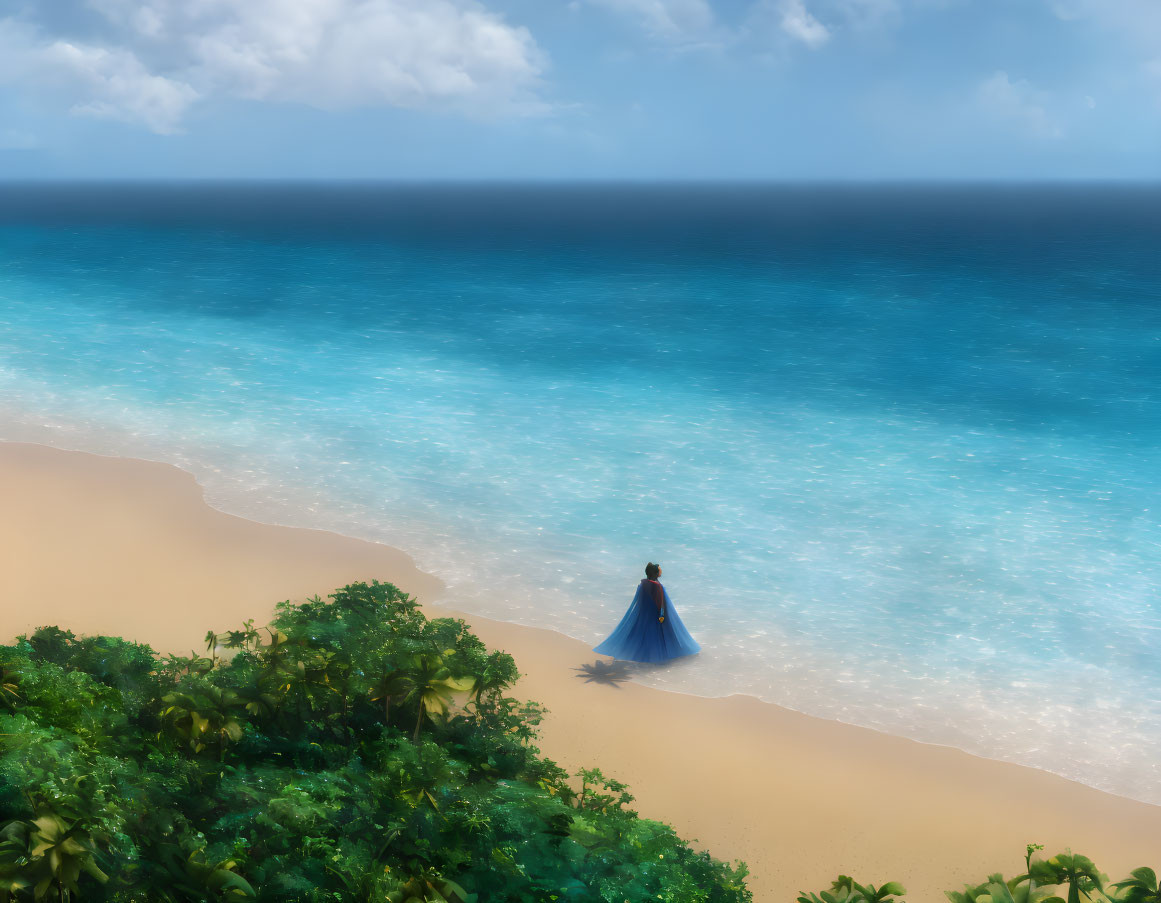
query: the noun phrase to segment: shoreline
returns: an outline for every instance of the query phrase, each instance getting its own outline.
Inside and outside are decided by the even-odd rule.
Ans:
[[[327,594],[345,583],[374,578],[395,583],[419,599],[427,615],[462,617],[486,644],[513,653],[522,676],[511,693],[549,707],[537,746],[569,771],[593,766],[628,784],[640,815],[672,824],[681,836],[723,860],[745,859],[756,901],[793,900],[799,890],[821,890],[840,872],[864,881],[900,880],[913,900],[933,899],[998,870],[1010,877],[1021,870],[1024,843],[1046,843],[1048,855],[1070,847],[1091,857],[1116,880],[1151,860],[1161,836],[1161,807],[1098,790],[1035,768],[796,712],[745,694],[709,697],[627,682],[612,686],[585,679],[580,667],[601,660],[585,643],[555,631],[455,611],[440,579],[419,570],[408,555],[390,547],[319,530],[257,523],[209,507],[194,476],[172,465],[25,443],[0,442],[0,550],[0,630],[5,640],[49,622],[80,633],[118,634],[179,654],[198,647],[206,629],[223,630],[249,617],[263,624],[278,601]]]
[[[148,465],[163,464],[193,478],[201,493],[203,503],[216,511],[250,523],[276,528],[299,529],[358,542],[367,542],[378,548],[395,551],[407,558],[413,568],[441,586],[441,591],[427,598],[436,599],[456,592],[456,587],[473,588],[479,584],[472,578],[440,577],[437,572],[420,569],[419,561],[427,561],[426,567],[446,560],[439,555],[448,553],[448,548],[437,551],[423,541],[416,542],[405,528],[367,530],[350,517],[334,521],[326,516],[303,516],[303,511],[315,515],[319,499],[303,493],[306,484],[298,484],[291,498],[262,497],[258,492],[239,505],[239,498],[228,491],[215,494],[216,478],[223,473],[214,464],[190,460],[154,446],[148,446],[133,453],[118,452],[116,448],[132,444],[131,435],[114,428],[102,427],[99,432],[83,432],[86,442],[77,443],[79,434],[63,431],[59,425],[43,424],[37,428],[23,428],[19,439],[0,439],[0,445],[24,445],[142,463]],[[730,696],[741,695],[775,707],[876,732],[889,737],[903,737],[920,744],[962,751],[977,757],[1046,772],[1123,799],[1161,807],[1161,795],[1144,792],[1145,788],[1132,786],[1133,774],[1122,784],[1109,778],[1116,775],[1115,769],[1097,774],[1107,786],[1099,786],[1080,770],[1070,774],[1067,759],[1055,758],[1051,761],[1023,761],[1019,757],[973,745],[962,731],[959,738],[946,739],[924,736],[923,723],[876,723],[846,720],[835,706],[795,708],[801,700],[809,702],[808,696],[784,701],[740,688],[714,694],[701,693],[687,681],[671,681],[672,671],[660,681],[650,680],[646,670],[635,670],[634,677],[648,687],[704,699],[726,699]],[[570,631],[568,623],[554,623],[551,617],[540,623],[536,622],[533,612],[525,609],[504,613],[489,607],[487,613],[470,613],[458,607],[454,611],[465,619],[480,617],[522,628],[546,630],[586,645],[599,642],[600,633],[586,638]],[[461,558],[460,548],[466,550],[468,558],[477,550],[469,543],[461,543],[451,554]],[[1161,780],[1161,768],[1154,765],[1149,785],[1151,791]],[[621,616],[624,608],[614,608],[605,630]],[[97,445],[105,449],[98,453],[84,446],[98,436]],[[1142,795],[1135,796],[1125,792],[1126,787],[1140,790]],[[520,620],[526,615],[533,615],[533,621]],[[516,566],[527,565],[526,556]],[[1038,751],[1034,748],[1024,750],[1025,754]],[[493,591],[492,598],[504,598]],[[904,711],[909,700],[903,700]],[[482,597],[473,597],[478,603]]]
[[[381,541],[356,536],[329,528],[305,526],[291,522],[233,513],[210,502],[199,476],[181,465],[166,461],[107,452],[98,452],[72,446],[51,444],[54,435],[46,435],[45,439],[0,439],[0,467],[4,465],[3,450],[7,447],[26,447],[30,453],[59,452],[116,461],[126,461],[150,467],[168,468],[196,485],[201,504],[215,513],[245,524],[335,538],[345,542],[362,543],[406,560],[406,573],[418,579],[418,585],[439,587],[426,602],[420,597],[422,608],[436,611],[435,617],[443,615],[461,618],[470,623],[474,619],[519,629],[541,631],[589,648],[588,641],[558,628],[493,617],[441,605],[439,600],[451,589],[440,577],[418,567],[413,553]],[[826,722],[832,722],[887,737],[902,739],[924,746],[953,750],[978,758],[1049,774],[1091,790],[1137,803],[1161,808],[1161,803],[1155,803],[1087,783],[1083,780],[1010,759],[972,751],[950,743],[923,739],[827,715],[804,712],[745,691],[713,695],[652,684],[640,683],[651,690],[707,700],[744,698],[765,706]],[[318,592],[324,597],[341,583]]]

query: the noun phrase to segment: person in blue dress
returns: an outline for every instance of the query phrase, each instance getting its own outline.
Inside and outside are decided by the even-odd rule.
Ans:
[[[697,653],[701,648],[682,623],[665,589],[659,581],[662,569],[651,561],[645,568],[646,577],[639,584],[629,609],[613,632],[592,651],[622,660],[655,663]]]

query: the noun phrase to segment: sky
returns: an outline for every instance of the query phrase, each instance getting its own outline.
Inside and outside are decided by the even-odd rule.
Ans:
[[[0,179],[112,178],[826,180],[1161,179],[1161,0],[0,0]]]

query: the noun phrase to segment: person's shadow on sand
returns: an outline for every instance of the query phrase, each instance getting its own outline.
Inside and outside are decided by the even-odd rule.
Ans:
[[[621,682],[627,681],[630,677],[627,667],[627,663],[618,661],[606,662],[599,660],[591,664],[584,664],[572,670],[579,672],[576,676],[586,682],[593,682],[615,687]]]

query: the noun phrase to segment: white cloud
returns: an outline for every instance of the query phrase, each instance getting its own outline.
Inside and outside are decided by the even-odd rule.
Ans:
[[[32,64],[48,72],[56,72],[69,78],[80,88],[83,99],[73,105],[72,111],[79,114],[143,124],[159,134],[175,133],[186,108],[200,95],[189,84],[150,73],[132,52],[57,41],[33,52]]]
[[[941,10],[965,0],[752,0],[743,30],[756,40],[774,41],[790,39],[792,43],[814,49],[846,39],[875,40],[901,24],[906,16],[930,10]]]
[[[804,45],[811,49],[818,49],[832,39],[832,29],[818,19],[807,5],[807,0],[755,0],[750,7],[743,28],[744,33],[767,52],[774,51],[773,58],[784,55],[793,46]],[[820,0],[810,0],[812,6],[817,6]]]
[[[110,25],[99,39],[78,40],[10,20],[0,20],[0,53],[5,29],[23,40],[6,42],[17,49],[6,63],[0,63],[0,79],[25,83],[29,76],[42,78],[74,92],[74,112],[123,119],[165,134],[176,130],[186,109],[199,97],[227,96],[303,103],[326,109],[379,105],[449,109],[480,116],[538,113],[548,108],[536,93],[546,60],[527,29],[510,24],[475,0],[89,0]]]
[[[49,39],[36,29],[10,20],[0,20],[0,82],[29,86],[62,98],[75,114],[134,122],[164,135],[176,131],[182,115],[198,95],[196,90],[183,81],[152,74],[132,52],[119,48],[110,49],[81,42]]]
[[[1006,71],[999,70],[978,86],[977,97],[985,111],[994,117],[1014,125],[1020,130],[1037,137],[1054,139],[1063,137],[1063,130],[1050,116],[1045,107],[1049,95],[1033,86],[1026,80],[1021,79],[1013,82]]]
[[[678,44],[691,44],[712,43],[720,37],[714,11],[707,0],[588,0],[593,4],[609,9],[633,20],[655,39]]]
[[[781,0],[781,27],[784,32],[812,49],[820,47],[830,39],[830,31],[807,9],[803,0]]]
[[[839,33],[862,35],[885,32],[900,26],[907,17],[928,12],[944,10],[967,0],[756,0],[755,7],[774,6],[780,8],[787,23],[786,30],[810,46],[818,46],[827,40],[821,36],[837,37]]]

